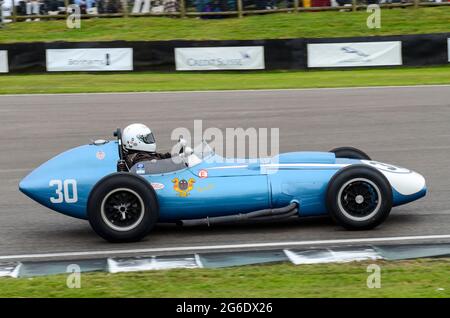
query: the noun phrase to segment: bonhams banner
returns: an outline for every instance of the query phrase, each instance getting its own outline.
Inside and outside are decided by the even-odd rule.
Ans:
[[[238,70],[263,69],[265,68],[264,57],[264,46],[237,46],[235,47],[206,47],[184,48],[175,48],[175,54],[176,70]]]
[[[345,67],[368,66],[379,66],[402,65],[401,41],[386,41],[384,42],[366,42],[344,43],[333,43],[307,44],[308,67]]]
[[[128,71],[133,70],[133,48],[90,48],[86,49],[46,49],[46,59],[47,71],[51,72],[60,71]]]
[[[4,50],[0,50],[0,73],[8,73],[9,70],[8,65],[8,51]]]

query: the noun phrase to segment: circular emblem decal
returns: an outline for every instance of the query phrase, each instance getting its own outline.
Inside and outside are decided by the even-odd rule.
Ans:
[[[99,151],[96,153],[96,157],[98,160],[102,160],[104,159],[106,155],[105,152],[101,151]]]
[[[208,171],[204,169],[200,170],[198,174],[200,178],[207,178],[208,176]]]

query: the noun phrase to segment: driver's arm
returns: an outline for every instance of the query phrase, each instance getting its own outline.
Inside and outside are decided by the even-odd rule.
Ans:
[[[165,152],[167,153],[158,153],[158,155],[160,158],[161,159],[167,159],[172,157],[171,153],[169,152]]]

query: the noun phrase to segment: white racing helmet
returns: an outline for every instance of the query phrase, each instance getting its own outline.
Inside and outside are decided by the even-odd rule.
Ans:
[[[150,129],[146,126],[142,124],[136,123],[127,126],[123,131],[122,136],[122,143],[125,149],[139,151],[152,152],[156,152],[156,143],[153,135]]]

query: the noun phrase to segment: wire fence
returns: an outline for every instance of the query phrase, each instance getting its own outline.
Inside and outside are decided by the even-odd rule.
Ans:
[[[365,10],[370,4],[376,4],[383,8],[401,8],[412,7],[416,8],[428,6],[450,6],[450,0],[318,0],[3,0],[2,11],[3,22],[12,22],[38,20],[64,19],[73,12],[70,8],[74,5],[78,6],[82,18],[103,17],[131,17],[154,16],[191,17],[206,19],[233,17],[241,18],[248,15],[278,13],[283,12],[350,11]]]

